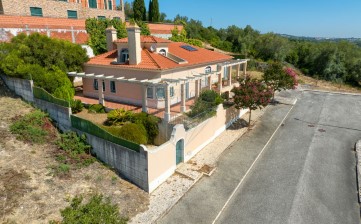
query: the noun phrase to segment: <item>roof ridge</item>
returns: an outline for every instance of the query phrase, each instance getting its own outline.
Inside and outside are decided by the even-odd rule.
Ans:
[[[150,52],[149,53],[148,49],[142,49],[145,50],[146,54],[148,55],[153,62],[154,63],[155,63],[158,68],[162,68],[161,67],[152,56]]]

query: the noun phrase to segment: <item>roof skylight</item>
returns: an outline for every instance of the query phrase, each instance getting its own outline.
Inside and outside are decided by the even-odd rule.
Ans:
[[[189,45],[181,45],[180,47],[186,50],[191,51],[197,51],[197,49]]]

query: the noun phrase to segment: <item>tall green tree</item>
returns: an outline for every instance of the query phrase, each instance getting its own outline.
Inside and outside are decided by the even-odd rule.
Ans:
[[[74,90],[66,72],[73,71],[81,71],[83,63],[89,60],[84,49],[79,45],[73,44],[68,41],[53,39],[39,33],[35,33],[28,36],[21,34],[13,38],[10,43],[0,43],[0,73],[10,76],[25,79],[33,79],[35,86],[41,87],[57,97],[68,100],[74,96]]]
[[[160,22],[160,16],[159,5],[158,0],[150,0],[149,5],[149,21],[152,22]]]
[[[266,82],[269,87],[273,90],[273,98],[274,100],[274,95],[276,91],[279,91],[289,89],[294,89],[297,85],[297,80],[296,73],[290,68],[286,68],[285,70],[280,62],[272,62],[266,70],[263,76],[264,81]]]
[[[142,21],[138,21],[137,23],[141,30],[141,35],[143,35],[147,36],[151,35],[151,34],[148,24]]]
[[[146,10],[144,0],[134,0],[133,4],[134,20],[139,21],[146,21]]]
[[[257,57],[262,59],[266,61],[271,60],[280,61],[284,61],[289,53],[291,48],[288,39],[285,38],[273,33],[266,33],[268,34],[261,35],[258,39],[256,43]]]
[[[134,5],[133,0],[132,2],[128,3],[130,2],[125,2],[124,4],[124,8],[125,18],[129,20],[130,19],[134,18],[134,16],[133,5]]]
[[[148,12],[148,21],[151,22],[152,22],[153,12],[153,0],[151,0],[149,1]]]
[[[89,36],[89,40],[88,42],[89,46],[93,49],[95,55],[97,55],[103,53],[107,51],[106,42],[106,28],[107,28],[112,25],[117,31],[117,38],[122,38],[127,37],[127,33],[125,25],[125,23],[118,19],[104,19],[90,18],[85,21],[86,26],[86,30]]]

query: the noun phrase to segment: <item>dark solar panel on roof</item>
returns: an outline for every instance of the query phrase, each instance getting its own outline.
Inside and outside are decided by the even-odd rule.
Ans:
[[[197,49],[189,45],[181,45],[180,47],[186,50],[191,51],[197,51]]]

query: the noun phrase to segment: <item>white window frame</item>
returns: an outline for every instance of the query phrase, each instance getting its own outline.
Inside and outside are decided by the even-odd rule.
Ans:
[[[147,99],[154,99],[154,87],[152,86],[148,86],[147,89]],[[150,93],[152,94],[149,94]]]
[[[159,54],[163,55],[164,56],[168,55],[167,54],[167,51],[165,49],[161,49],[159,52]]]
[[[122,62],[126,63],[129,59],[129,50],[126,48],[125,48],[121,50],[120,55],[120,62]],[[124,61],[123,59],[123,55],[127,55],[128,56],[124,58]],[[126,52],[128,53],[125,53]]]
[[[212,72],[212,70],[211,66],[207,66],[205,69],[205,74],[208,74]]]
[[[171,86],[169,89],[169,91],[170,97],[174,97],[175,93],[174,90],[174,86]]]
[[[110,81],[110,92],[112,93],[116,93],[116,82],[114,81]]]
[[[156,95],[157,99],[165,99],[166,95],[165,97],[166,94],[165,93],[165,88],[163,87],[157,87],[156,90]],[[162,89],[163,91],[163,96],[160,97],[158,94],[158,90],[159,90]]]
[[[99,88],[99,84],[98,79],[94,79],[93,82],[93,88],[94,90],[98,90]]]

